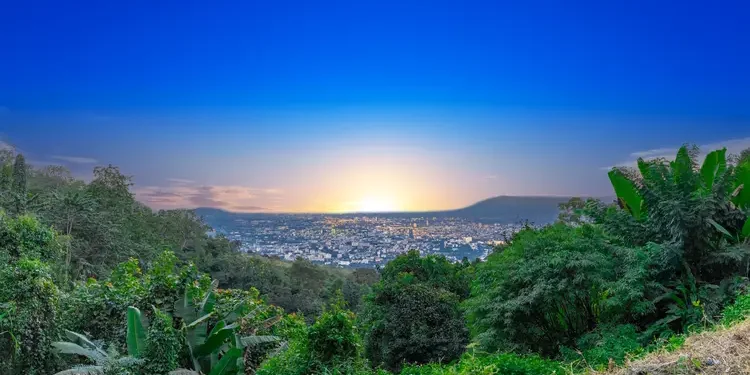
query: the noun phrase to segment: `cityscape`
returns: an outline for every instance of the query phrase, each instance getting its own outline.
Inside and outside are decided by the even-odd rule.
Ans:
[[[485,259],[492,249],[521,228],[523,224],[491,223],[478,222],[466,218],[387,215],[284,215],[231,214],[220,221],[215,215],[204,215],[204,219],[214,230],[213,235],[222,234],[232,241],[239,241],[242,251],[289,260],[304,258],[314,263],[345,268],[371,268],[383,265],[400,254],[412,250],[418,250],[422,255],[439,254],[454,262],[479,259]]]

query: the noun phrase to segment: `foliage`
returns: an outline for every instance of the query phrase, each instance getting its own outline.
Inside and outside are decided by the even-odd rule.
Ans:
[[[0,212],[0,279],[0,304],[5,307],[0,320],[0,347],[0,365],[11,373],[48,374],[54,371],[58,363],[56,356],[49,349],[52,342],[57,339],[60,333],[58,314],[58,307],[60,292],[54,281],[53,271],[47,261],[56,259],[59,249],[59,244],[53,232],[31,217],[23,216],[13,219]]]
[[[698,148],[681,147],[674,161],[659,159],[638,161],[638,171],[618,171],[624,182],[633,186],[635,195],[642,200],[643,215],[637,216],[631,209],[632,219],[609,207],[592,207],[591,214],[608,231],[630,245],[638,246],[650,243],[652,261],[649,265],[649,283],[645,295],[655,304],[656,312],[643,322],[655,336],[661,332],[685,330],[692,326],[708,324],[716,319],[722,306],[732,299],[734,290],[744,282],[750,268],[750,244],[741,242],[743,225],[747,222],[747,213],[742,211],[745,206],[744,181],[749,179],[750,164],[732,165],[728,160],[723,149],[710,152],[699,169],[697,161]],[[626,197],[614,186],[621,200],[636,199]]]
[[[401,371],[400,375],[544,375],[567,374],[566,368],[561,363],[543,359],[537,356],[521,356],[511,353],[504,353],[490,356],[482,355],[465,354],[458,363],[450,365],[442,365],[434,364],[418,366],[407,366]]]
[[[488,351],[514,349],[522,352],[529,351],[554,356],[560,346],[573,346],[578,337],[595,328],[599,322],[626,320],[647,312],[650,306],[642,300],[643,273],[640,267],[646,257],[644,253],[614,245],[599,228],[589,225],[574,227],[557,224],[540,230],[526,229],[518,233],[502,252],[490,255],[484,264],[479,265],[472,289],[472,297],[467,303],[468,316],[473,326],[477,341]]]
[[[344,309],[342,300],[332,305],[321,316],[309,329],[308,336],[310,354],[313,360],[325,366],[333,363],[344,362],[355,360],[360,353],[362,343],[356,331],[354,322],[355,318],[353,313]]]
[[[361,355],[361,341],[355,321],[354,315],[343,307],[343,301],[340,300],[327,308],[311,327],[306,327],[302,319],[293,315],[285,319],[280,334],[288,339],[288,347],[278,355],[267,360],[258,371],[257,375],[269,375],[273,374],[288,375],[334,374],[347,375],[364,375],[375,374],[368,367]]]
[[[154,314],[149,328],[143,355],[144,362],[142,371],[144,375],[163,375],[177,368],[177,362],[180,349],[179,342],[177,338],[177,332],[174,330],[171,317],[165,313],[154,308]]]
[[[367,299],[365,311],[363,315],[363,323],[366,328],[365,341],[365,348],[367,356],[373,364],[382,366],[391,370],[398,370],[404,362],[410,363],[448,362],[459,357],[463,352],[468,340],[468,332],[459,306],[462,296],[468,294],[468,283],[462,268],[449,262],[440,256],[419,257],[418,252],[412,251],[398,257],[386,265],[382,272],[381,281],[375,285],[373,292]]]
[[[604,371],[613,363],[618,365],[622,365],[627,357],[637,355],[643,352],[644,350],[640,343],[640,339],[637,329],[634,325],[627,324],[614,326],[608,325],[601,325],[591,332],[583,335],[577,339],[575,348],[562,348],[561,352],[566,361],[576,363],[581,367],[588,367],[593,368],[598,371]]]
[[[243,353],[246,348],[264,344],[278,342],[279,338],[275,336],[241,336],[238,329],[244,320],[251,319],[263,312],[264,306],[262,301],[253,298],[257,298],[257,291],[242,299],[230,298],[231,305],[222,306],[219,302],[223,293],[209,290],[198,304],[194,303],[194,297],[187,288],[185,294],[175,305],[175,315],[182,319],[182,325],[181,330],[186,339],[187,348],[193,370],[210,374],[225,374],[243,371],[245,367]],[[273,318],[268,324],[274,324]],[[217,284],[213,282],[212,289]]]
[[[750,294],[742,294],[730,305],[725,308],[722,313],[722,317],[721,322],[723,325],[728,326],[733,324],[744,320],[750,316]]]
[[[70,331],[66,331],[66,335],[69,341],[57,342],[52,344],[55,353],[82,356],[89,360],[94,365],[77,365],[70,369],[59,372],[54,375],[86,375],[90,374],[113,375],[135,375],[143,361],[130,356],[121,357],[115,348],[111,346],[106,351],[102,348],[91,341],[83,335]]]

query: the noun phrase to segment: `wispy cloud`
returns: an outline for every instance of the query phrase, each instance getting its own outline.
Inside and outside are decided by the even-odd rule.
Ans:
[[[90,164],[97,163],[97,160],[92,158],[87,157],[69,156],[65,156],[55,155],[50,158],[76,164]]]
[[[184,185],[188,185],[195,184],[195,181],[187,179],[175,178],[168,178],[167,181],[168,182],[171,184]]]
[[[169,186],[148,186],[135,189],[136,197],[151,207],[161,209],[206,207],[219,208],[231,211],[251,212],[256,211],[266,211],[269,205],[275,205],[281,193],[279,189],[265,188],[257,188],[241,186],[205,185],[197,185],[192,181],[184,179],[171,178]]]
[[[612,166],[601,168],[609,170],[613,167],[625,166],[631,167],[636,165],[639,157],[647,160],[659,158],[663,158],[671,160],[675,157],[679,147],[670,147],[668,148],[660,148],[649,150],[634,152],[630,154],[630,159],[623,161]],[[746,138],[733,139],[711,143],[699,146],[701,160],[709,152],[726,147],[728,154],[738,154],[745,149],[750,148],[750,137]]]

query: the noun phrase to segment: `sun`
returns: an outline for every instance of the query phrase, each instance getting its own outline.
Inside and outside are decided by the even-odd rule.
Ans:
[[[357,202],[356,207],[356,212],[390,212],[399,211],[400,207],[394,200],[385,198],[377,197],[365,197]]]

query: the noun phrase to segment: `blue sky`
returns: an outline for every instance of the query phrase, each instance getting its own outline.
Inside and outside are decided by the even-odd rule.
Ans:
[[[0,21],[3,54],[0,63],[0,136],[39,163],[63,163],[83,177],[97,164],[113,163],[134,176],[139,198],[155,207],[210,205],[243,211],[255,207],[278,211],[340,211],[370,208],[408,209],[453,208],[498,194],[609,195],[605,167],[633,160],[633,153],[679,146],[685,142],[739,149],[750,145],[750,6],[747,2],[547,1],[510,2],[444,1],[375,1],[117,2],[56,2],[28,1],[4,5]]]

